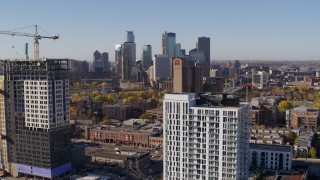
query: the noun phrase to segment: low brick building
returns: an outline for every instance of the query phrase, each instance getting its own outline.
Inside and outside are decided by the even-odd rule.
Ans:
[[[162,147],[163,142],[163,138],[162,136],[156,137],[150,136],[149,139],[149,146],[152,148],[156,148],[161,149]]]
[[[290,118],[286,121],[291,124],[289,125],[293,128],[306,128],[313,129],[318,127],[319,121],[319,111],[318,109],[314,109],[303,106],[300,106],[288,111],[287,112],[287,118]]]
[[[87,132],[88,136],[86,137],[88,140],[114,144],[119,145],[128,145],[138,147],[148,148],[155,147],[162,147],[162,139],[159,139],[159,132],[155,131],[159,129],[158,127],[144,126],[140,130],[138,126],[124,126],[124,125],[120,127],[108,126],[102,125],[104,126],[98,126],[92,127],[87,129]]]
[[[146,113],[152,117],[152,119],[156,120],[162,123],[163,123],[163,108],[161,107],[162,108],[158,108],[147,110]]]
[[[124,120],[128,119],[132,117],[132,109],[133,109],[131,104],[117,103],[112,105],[105,103],[103,105],[103,112],[105,116],[111,119]]]

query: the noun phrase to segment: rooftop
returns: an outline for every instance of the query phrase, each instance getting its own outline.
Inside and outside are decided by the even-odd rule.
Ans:
[[[161,124],[153,123],[147,123],[142,121],[144,120],[137,119],[139,120],[131,119],[130,120],[126,120],[123,124],[118,126],[108,125],[100,125],[98,124],[90,127],[90,129],[95,129],[107,131],[113,131],[118,132],[122,131],[127,132],[132,132],[143,133],[151,135],[155,135],[158,134],[158,130],[160,130],[162,129],[162,125]]]
[[[274,151],[289,152],[293,151],[291,146],[279,145],[262,144],[258,144],[250,143],[249,148],[252,149],[259,150]]]

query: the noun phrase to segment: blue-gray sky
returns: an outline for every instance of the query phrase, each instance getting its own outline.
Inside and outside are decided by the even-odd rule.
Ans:
[[[47,32],[41,31],[39,33],[46,36],[48,31],[51,35],[60,34],[61,38],[57,41],[49,40],[40,40],[40,57],[71,58],[83,60],[92,60],[92,55],[95,50],[110,52],[109,59],[114,61],[114,45],[126,41],[126,30],[133,30],[137,47],[137,59],[141,58],[141,49],[143,44],[152,44],[153,54],[160,53],[161,41],[161,35],[164,31],[175,32],[177,41],[188,51],[196,46],[197,37],[206,36],[211,38],[211,59],[229,59],[292,60],[320,60],[320,0],[314,0],[227,0],[201,0],[197,1],[179,0],[85,0],[54,0],[50,1],[32,0],[1,0],[0,5],[0,30],[9,30],[37,24]],[[24,43],[29,43],[29,56],[33,57],[33,38],[0,35],[0,59],[7,58],[17,58],[24,57]],[[33,33],[33,28],[26,28],[17,31]]]

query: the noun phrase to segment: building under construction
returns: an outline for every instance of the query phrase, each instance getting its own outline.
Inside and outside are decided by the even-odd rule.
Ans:
[[[40,178],[45,179],[61,179],[67,175],[71,169],[69,114],[69,82],[67,75],[69,68],[69,61],[66,59],[45,59],[43,60],[8,60],[2,61],[2,72],[0,86],[1,90],[0,101],[0,122],[1,144],[1,168],[15,177],[19,176]]]

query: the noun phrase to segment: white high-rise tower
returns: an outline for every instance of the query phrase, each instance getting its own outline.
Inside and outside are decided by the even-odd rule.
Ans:
[[[247,103],[239,103],[239,100],[233,96],[221,95],[202,95],[198,100],[192,92],[187,94],[166,94],[164,101],[164,141],[163,157],[164,163],[164,180],[189,179],[196,179],[207,180],[215,179],[219,180],[226,179],[248,179],[249,131],[249,107]]]

